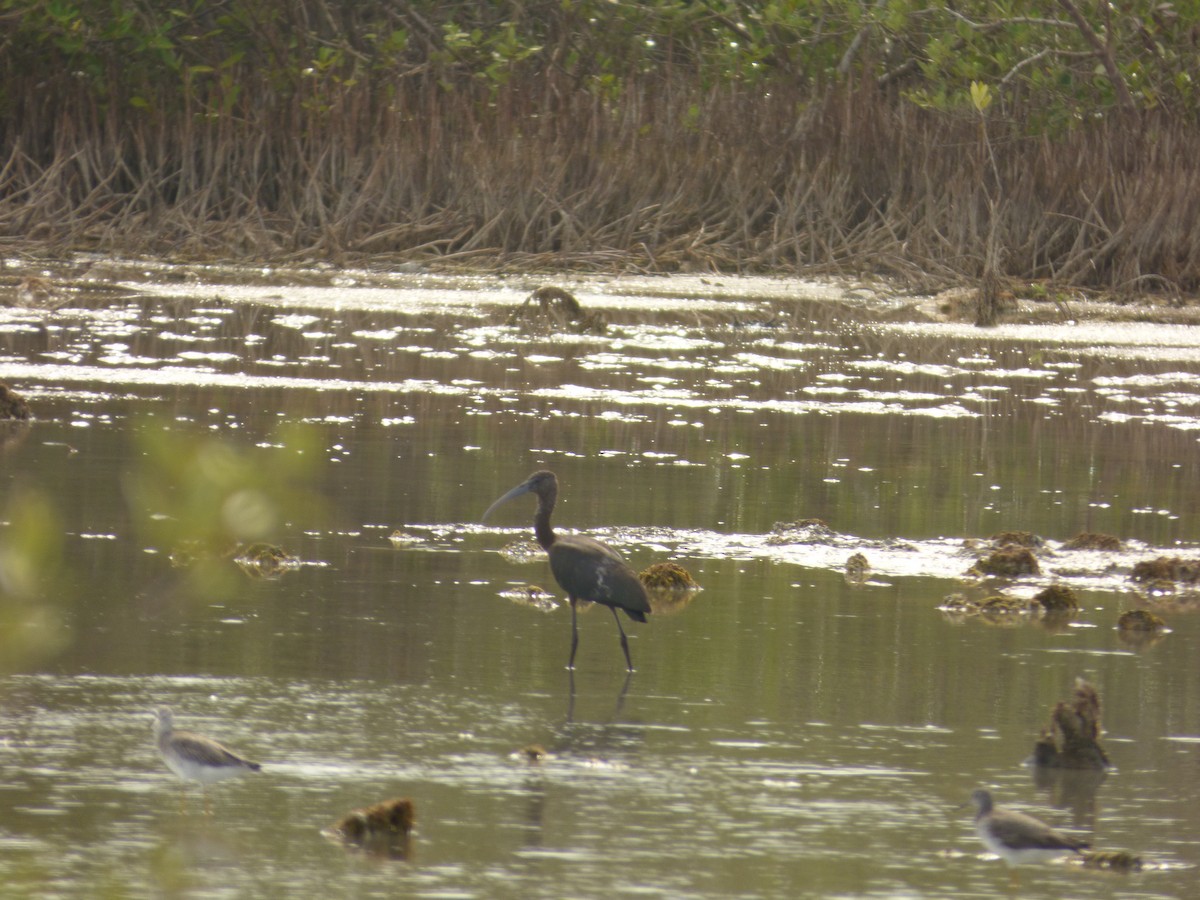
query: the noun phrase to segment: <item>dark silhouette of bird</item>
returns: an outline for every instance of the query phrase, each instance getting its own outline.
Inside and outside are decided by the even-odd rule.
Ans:
[[[1064,834],[1037,819],[1023,813],[995,806],[990,791],[979,789],[972,793],[971,800],[976,807],[975,826],[981,842],[992,852],[1003,858],[1009,866],[1052,859],[1071,853],[1080,853],[1089,846],[1087,842]]]
[[[650,606],[647,594],[637,575],[614,549],[594,539],[577,535],[557,535],[549,522],[558,494],[557,479],[553,472],[542,470],[534,473],[525,481],[513,488],[493,503],[483,515],[484,521],[499,506],[523,494],[531,493],[537,496],[538,504],[534,519],[535,538],[548,554],[552,572],[557,582],[568,595],[572,616],[572,641],[568,669],[573,669],[578,641],[576,607],[578,601],[588,601],[608,606],[612,611],[620,633],[620,643],[625,656],[628,671],[633,671],[627,638],[617,614],[618,609],[622,610],[634,621],[645,622]]]

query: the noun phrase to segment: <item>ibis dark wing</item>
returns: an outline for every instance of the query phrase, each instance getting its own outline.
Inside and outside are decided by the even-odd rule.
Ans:
[[[573,597],[623,609],[634,621],[645,621],[645,614],[651,611],[645,590],[634,571],[627,565],[616,551],[602,543],[582,536],[559,536],[548,552],[553,574],[560,585]]]

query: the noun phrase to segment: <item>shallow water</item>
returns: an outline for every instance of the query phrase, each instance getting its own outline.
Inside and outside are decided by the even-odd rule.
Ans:
[[[54,509],[62,541],[35,605],[66,637],[13,655],[0,678],[0,876],[25,895],[319,896],[401,892],[415,896],[700,896],[987,897],[1009,892],[1004,864],[981,853],[962,804],[975,786],[992,785],[999,800],[1088,835],[1096,847],[1140,852],[1147,870],[1124,876],[1050,864],[1022,871],[1021,896],[1188,897],[1199,864],[1200,614],[1190,593],[1144,595],[1128,575],[1138,560],[1196,553],[1200,330],[1183,326],[1009,326],[993,330],[876,321],[887,302],[803,283],[757,279],[618,279],[562,282],[611,323],[603,335],[562,334],[506,324],[538,280],[117,266],[99,261],[63,288],[57,310],[0,307],[0,376],[30,400],[38,420],[0,432],[0,548],[14,545],[20,497],[33,493]],[[556,470],[562,486],[555,524],[605,538],[640,568],[668,558],[686,566],[705,588],[683,611],[626,626],[637,671],[627,681],[610,614],[583,612],[577,672],[567,675],[568,610],[540,611],[500,595],[528,582],[556,591],[543,558],[519,563],[504,548],[528,537],[532,499],[479,519],[492,500],[540,466]],[[301,562],[277,579],[251,579],[223,560],[212,580],[173,567],[162,521],[181,510],[191,472],[153,509],[143,483],[161,433],[235,449],[274,485],[303,457],[302,481],[271,538]],[[1078,675],[1097,685],[1114,769],[1101,783],[1037,776],[1021,763]],[[213,787],[208,817],[194,787],[186,805],[150,742],[150,708],[166,703],[181,721],[264,763],[263,774]],[[406,861],[369,858],[324,839],[320,830],[349,809],[400,794],[413,797],[419,822]],[[1055,581],[1073,587],[1084,610],[1058,628],[1029,615],[998,623],[940,612],[949,594],[1030,596]],[[1042,535],[1041,573],[1009,584],[966,576],[990,534],[1012,528]],[[1154,603],[1172,632],[1139,648],[1114,630],[1120,612]],[[1084,529],[1122,537],[1122,552],[1066,550],[1061,543]],[[848,582],[842,568],[854,552],[871,562],[866,583]],[[550,754],[532,765],[518,751],[533,742]]]

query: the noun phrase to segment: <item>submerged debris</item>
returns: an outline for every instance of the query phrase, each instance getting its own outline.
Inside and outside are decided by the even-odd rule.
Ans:
[[[1031,600],[1010,597],[997,594],[975,599],[961,593],[955,593],[946,597],[938,608],[951,620],[960,624],[967,619],[974,617],[988,624],[1000,626],[1014,626],[1030,619],[1039,606]]]
[[[1159,557],[1153,560],[1139,562],[1133,567],[1131,578],[1136,581],[1148,581],[1155,582],[1162,581],[1188,583],[1200,582],[1200,560],[1187,560],[1177,557]]]
[[[53,310],[63,305],[67,299],[59,288],[50,279],[40,276],[31,275],[23,278],[17,283],[14,293],[15,306],[31,309],[42,309]]]
[[[523,758],[532,765],[538,765],[550,757],[549,753],[544,746],[538,743],[530,743],[512,755],[512,756]]]
[[[284,572],[300,567],[300,561],[280,548],[271,544],[258,542],[239,549],[234,557],[234,561],[248,576],[267,579],[278,579]]]
[[[32,414],[28,403],[22,396],[11,389],[7,384],[0,382],[0,421],[9,420],[29,420]]]
[[[557,609],[560,605],[553,595],[537,585],[529,584],[524,584],[512,587],[501,592],[500,596],[511,601],[516,604],[529,607],[541,612],[551,612]]]
[[[1143,649],[1158,643],[1170,630],[1163,619],[1151,611],[1144,609],[1128,610],[1120,616],[1116,625],[1119,641],[1135,650]]]
[[[1052,711],[1050,728],[1044,730],[1035,745],[1033,757],[1035,765],[1056,768],[1102,770],[1109,768],[1110,762],[1100,743],[1100,705],[1098,695],[1093,686],[1082,678],[1076,678],[1074,697],[1070,703],[1059,702]]]
[[[967,574],[1013,578],[1025,575],[1035,575],[1041,572],[1036,558],[1027,547],[1009,544],[978,560],[969,570]]]
[[[1117,537],[1102,533],[1082,532],[1067,541],[1062,545],[1063,549],[1074,550],[1093,550],[1113,552],[1121,552],[1124,548],[1123,542]]]
[[[396,529],[387,537],[394,547],[399,547],[410,546],[422,543],[425,538]]]
[[[855,553],[848,558],[845,565],[845,578],[847,582],[855,584],[861,584],[865,582],[869,576],[870,572],[870,564],[866,557],[861,553]]]
[[[1081,864],[1086,868],[1125,872],[1137,872],[1142,870],[1143,864],[1141,857],[1129,851],[1092,851],[1083,853]]]
[[[561,329],[569,329],[579,333],[603,333],[608,325],[598,313],[585,311],[575,296],[564,289],[554,286],[543,286],[533,291],[509,316],[508,325],[521,322]]]
[[[372,854],[402,859],[408,857],[410,849],[409,837],[415,821],[414,805],[409,798],[393,798],[368,807],[353,810],[324,831],[326,835],[362,849]]]

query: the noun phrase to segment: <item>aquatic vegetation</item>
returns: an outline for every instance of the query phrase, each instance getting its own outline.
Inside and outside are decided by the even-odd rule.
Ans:
[[[415,806],[409,798],[392,798],[370,806],[353,810],[331,825],[323,832],[328,838],[340,840],[369,854],[398,859],[407,858],[411,850],[410,836],[415,823]]]
[[[667,561],[653,564],[639,573],[638,577],[646,591],[652,613],[657,616],[677,614],[687,608],[701,588],[688,571],[678,564]]]
[[[0,421],[7,420],[29,420],[32,414],[28,403],[21,395],[14,391],[6,384],[0,382]]]
[[[1166,622],[1160,617],[1151,611],[1143,609],[1128,610],[1120,616],[1117,623],[1117,628],[1123,632],[1158,632],[1166,628]]]
[[[1103,770],[1111,765],[1100,741],[1100,701],[1095,688],[1082,678],[1077,678],[1072,699],[1069,703],[1060,701],[1052,710],[1050,727],[1044,730],[1035,744],[1033,758],[1035,765],[1054,768]]]
[[[1001,531],[990,536],[989,540],[994,547],[1003,548],[1009,545],[1035,549],[1045,546],[1045,542],[1043,538],[1029,531]]]
[[[968,570],[968,574],[1009,578],[1040,574],[1040,569],[1037,559],[1027,547],[1009,544],[980,559]]]
[[[680,590],[684,591],[697,589],[699,585],[687,570],[673,562],[659,562],[652,565],[640,572],[638,577],[647,589],[662,590]]]
[[[1179,557],[1164,557],[1138,562],[1133,568],[1130,577],[1136,581],[1195,583],[1200,580],[1200,560],[1186,560]]]
[[[1159,643],[1170,630],[1163,619],[1155,613],[1145,609],[1135,609],[1124,612],[1118,619],[1116,627],[1119,641],[1135,650],[1141,650]]]
[[[1047,614],[1054,613],[1073,613],[1079,610],[1079,604],[1074,592],[1070,587],[1060,584],[1054,584],[1044,589],[1034,596],[1035,601],[1040,604]]]
[[[1088,532],[1081,532],[1062,544],[1063,549],[1072,550],[1093,550],[1113,552],[1122,552],[1125,544],[1118,538],[1108,534]]]
[[[771,534],[767,538],[767,543],[771,545],[804,544],[809,543],[825,543],[834,538],[835,533],[823,520],[816,518],[810,518],[791,522],[778,522],[774,524]]]

